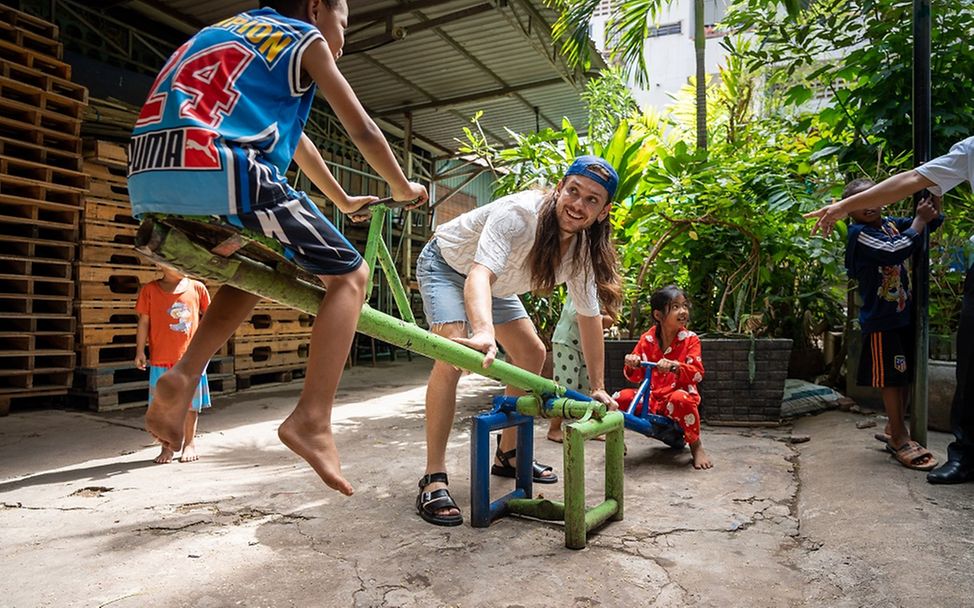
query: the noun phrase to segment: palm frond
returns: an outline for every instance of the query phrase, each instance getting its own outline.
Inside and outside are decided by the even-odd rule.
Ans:
[[[558,9],[562,12],[552,28],[553,39],[561,42],[561,52],[570,65],[580,67],[587,70],[591,64],[589,53],[591,42],[589,32],[592,15],[599,4],[601,0],[551,0],[549,4],[554,8]]]

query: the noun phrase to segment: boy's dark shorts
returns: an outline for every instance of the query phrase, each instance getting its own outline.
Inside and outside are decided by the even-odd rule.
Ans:
[[[906,386],[912,381],[915,343],[914,330],[912,326],[864,334],[862,338],[863,342],[859,363],[857,382],[859,386],[886,387]]]
[[[245,227],[281,243],[284,248],[286,257],[304,269],[316,275],[332,276],[345,274],[356,270],[364,260],[358,252],[303,192],[294,192],[298,197],[275,204],[254,208],[250,212],[226,217],[227,221],[235,225]]]

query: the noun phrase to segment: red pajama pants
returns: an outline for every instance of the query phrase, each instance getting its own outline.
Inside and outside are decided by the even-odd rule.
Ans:
[[[663,416],[675,421],[683,428],[686,441],[689,445],[695,442],[700,438],[699,394],[692,394],[686,391],[677,389],[666,395],[659,395],[653,392],[650,396],[650,413]],[[614,396],[620,407],[620,410],[627,411],[635,395],[635,389],[628,388],[620,391]],[[641,404],[637,404],[634,414],[641,415]]]

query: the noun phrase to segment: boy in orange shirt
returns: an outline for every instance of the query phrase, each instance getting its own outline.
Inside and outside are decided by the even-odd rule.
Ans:
[[[158,379],[182,357],[199,324],[200,318],[210,304],[210,298],[207,289],[201,282],[191,279],[171,268],[160,266],[163,277],[144,285],[139,293],[136,304],[136,311],[139,315],[134,364],[139,369],[150,368],[149,404],[151,405]],[[207,377],[204,370],[191,402],[186,405],[189,410],[184,423],[185,440],[181,448],[180,463],[198,460],[194,442],[199,412],[211,406]],[[154,463],[171,463],[175,451],[164,444]],[[151,359],[147,359],[145,349],[148,344]]]

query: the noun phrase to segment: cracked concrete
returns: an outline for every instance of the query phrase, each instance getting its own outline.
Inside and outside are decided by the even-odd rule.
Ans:
[[[277,442],[275,430],[296,399],[297,384],[221,398],[201,419],[198,463],[151,464],[158,450],[140,429],[140,411],[105,415],[66,411],[31,411],[0,419],[0,606],[148,606],[529,607],[552,606],[754,607],[807,606],[974,606],[974,485],[939,487],[926,484],[922,475],[894,464],[869,431],[855,428],[862,415],[834,411],[770,430],[704,426],[703,439],[717,467],[709,472],[693,472],[688,451],[676,451],[636,434],[627,435],[625,519],[600,529],[582,552],[566,550],[560,525],[507,517],[487,529],[431,527],[417,517],[413,505],[424,463],[423,398],[428,362],[420,360],[347,371],[334,417],[344,468],[357,493],[349,499],[325,489],[309,469]],[[498,386],[477,376],[461,380],[458,413],[449,453],[453,496],[469,514],[469,416],[483,410]],[[587,461],[588,500],[600,499],[603,444],[592,443]],[[560,446],[543,440],[543,424],[536,425],[537,457],[561,470]],[[947,436],[932,433],[931,446],[942,458]],[[561,499],[561,485],[534,487],[551,499]],[[508,490],[512,480],[493,479],[495,494]]]

